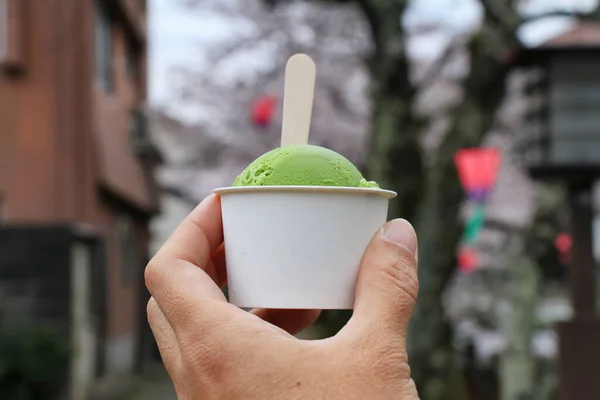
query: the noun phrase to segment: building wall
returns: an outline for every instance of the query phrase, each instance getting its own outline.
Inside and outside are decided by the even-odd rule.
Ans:
[[[54,221],[58,219],[93,221],[96,195],[94,185],[103,184],[141,209],[151,207],[150,193],[144,184],[144,170],[132,151],[128,129],[129,113],[143,101],[146,91],[145,76],[145,38],[136,39],[142,48],[138,64],[139,76],[133,83],[125,71],[125,46],[128,29],[120,22],[114,25],[113,44],[113,70],[115,81],[115,91],[105,96],[94,82],[94,1],[49,0],[22,7],[21,28],[27,29],[23,46],[26,54],[21,73],[16,76],[0,71],[0,152],[2,159],[0,166],[0,190],[3,200],[3,219],[7,221]],[[136,2],[126,2],[132,11]],[[27,177],[30,181],[25,183],[23,177]]]
[[[94,128],[95,138],[99,147],[99,178],[102,184],[106,186],[117,195],[125,198],[143,208],[150,207],[150,193],[145,184],[143,167],[133,155],[133,149],[129,131],[129,127],[131,112],[142,102],[145,91],[144,75],[142,71],[143,64],[142,60],[145,56],[145,50],[141,52],[139,61],[136,66],[137,71],[135,77],[129,76],[127,72],[127,44],[133,40],[123,26],[117,25],[114,29],[112,48],[115,55],[112,60],[113,74],[113,88],[111,92],[106,92],[96,83],[94,89]]]
[[[113,210],[106,208],[104,212],[105,228],[107,232],[105,236],[108,252],[107,277],[108,284],[107,301],[107,308],[112,311],[108,314],[107,327],[107,336],[108,340],[106,352],[106,364],[109,372],[123,370],[128,370],[132,368],[135,351],[136,337],[138,331],[136,314],[139,310],[138,299],[136,295],[138,288],[135,282],[125,282],[122,278],[122,260],[120,246],[118,240],[116,226],[118,217]]]
[[[55,225],[51,226],[0,226],[0,326],[7,331],[33,327],[44,328],[36,333],[46,332],[48,324],[55,329],[54,335],[48,337],[56,347],[70,346],[72,351],[60,357],[49,348],[50,352],[41,355],[41,362],[53,362],[54,369],[66,372],[70,365],[70,374],[66,374],[60,378],[65,384],[64,388],[70,392],[69,398],[75,400],[85,398],[84,393],[97,374],[96,351],[97,340],[102,338],[103,332],[93,323],[101,318],[101,309],[94,300],[103,288],[95,279],[101,257],[97,250],[97,243],[93,237],[83,237],[72,227]],[[67,387],[68,375],[72,378]],[[48,393],[49,398],[55,397]]]
[[[130,113],[143,101],[145,90],[145,83],[143,70],[145,51],[141,51],[137,66],[138,72],[137,78],[133,78],[127,74],[126,60],[127,40],[132,40],[122,24],[114,24],[112,46],[114,56],[112,60],[113,78],[113,90],[107,93],[96,81],[93,87],[93,133],[97,149],[97,172],[98,186],[104,189],[105,196],[99,205],[97,215],[97,222],[105,233],[109,259],[107,275],[108,281],[107,306],[112,312],[108,315],[107,332],[106,366],[109,372],[127,371],[134,367],[142,330],[139,316],[145,309],[143,302],[143,279],[123,280],[123,268],[131,267],[123,265],[123,250],[118,238],[118,222],[124,216],[129,216],[132,220],[132,226],[139,249],[138,263],[135,267],[138,276],[142,278],[148,243],[143,233],[147,228],[148,216],[138,211],[151,208],[150,192],[145,180],[143,166],[134,155],[130,138],[129,123]]]
[[[8,225],[75,222],[91,225],[105,242],[107,263],[106,324],[106,364],[109,373],[131,369],[135,360],[143,312],[143,269],[147,256],[149,218],[154,211],[155,202],[147,185],[147,172],[133,152],[128,128],[130,111],[143,101],[146,93],[145,76],[145,16],[138,7],[141,1],[115,0],[111,2],[114,13],[112,70],[114,75],[114,92],[106,95],[94,80],[95,41],[94,18],[97,3],[93,0],[7,0],[21,6],[21,26],[23,30],[23,67],[16,74],[0,69],[0,222]],[[124,216],[131,218],[139,259],[135,266],[135,280],[122,281],[122,246],[117,239],[118,221]],[[142,50],[138,61],[139,77],[134,83],[126,73],[125,54],[126,38],[134,38]],[[119,3],[127,4],[127,8],[114,7]]]
[[[69,288],[69,252],[72,240],[70,232],[63,228],[40,228],[26,227],[20,228],[0,227],[0,326],[18,326],[50,322],[63,335],[69,334],[69,303],[71,294]],[[43,268],[48,265],[53,268]]]
[[[0,97],[2,98],[0,112],[1,147],[4,151],[0,184],[4,201],[4,220],[52,220],[55,216],[56,177],[55,172],[56,148],[56,108],[52,98],[56,90],[55,65],[51,64],[49,55],[56,47],[56,33],[48,16],[53,14],[54,3],[44,2],[36,7],[25,7],[22,18],[36,28],[35,34],[27,35],[23,44],[27,49],[27,56],[24,64],[25,72],[22,76],[8,78],[5,72],[0,78]],[[25,178],[36,180],[36,184],[23,184]]]

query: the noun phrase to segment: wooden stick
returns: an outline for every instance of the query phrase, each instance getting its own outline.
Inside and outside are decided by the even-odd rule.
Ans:
[[[315,64],[311,58],[304,54],[296,54],[289,59],[286,66],[284,95],[282,128],[281,137],[281,147],[285,146],[307,144],[309,136],[314,95],[314,91],[316,74],[316,68]]]

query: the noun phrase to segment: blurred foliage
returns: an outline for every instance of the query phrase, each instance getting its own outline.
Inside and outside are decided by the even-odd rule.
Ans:
[[[37,327],[0,332],[0,399],[7,400],[51,400],[56,399],[67,382],[68,370],[68,364],[70,352],[67,339],[53,330],[48,328]]]
[[[319,332],[322,337],[330,337],[335,335],[348,321],[352,315],[352,310],[324,310],[321,314],[319,318],[316,323],[319,328]]]
[[[553,281],[564,282],[566,278],[566,270],[564,265],[560,263],[557,248],[553,245],[555,237],[567,228],[567,217],[566,190],[562,185],[554,184],[545,184],[539,186],[539,207],[534,224],[532,225],[526,245],[525,253],[528,254],[537,261],[543,277],[549,281]]]

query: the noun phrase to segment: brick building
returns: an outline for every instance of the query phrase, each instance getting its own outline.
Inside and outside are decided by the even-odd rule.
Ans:
[[[146,5],[144,0],[0,0],[0,330],[15,323],[14,315],[33,324],[51,323],[68,333],[72,344],[78,349],[73,361],[71,391],[85,391],[92,383],[134,371],[141,359],[145,327],[145,290],[143,286],[143,268],[148,258],[149,220],[158,211],[157,196],[152,171],[160,156],[148,138],[144,105],[146,94]]]

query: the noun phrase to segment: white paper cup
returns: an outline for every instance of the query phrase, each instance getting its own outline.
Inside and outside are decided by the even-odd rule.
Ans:
[[[260,186],[256,187],[233,187],[214,189],[222,198],[222,212],[230,302],[240,307],[315,309],[352,309],[358,270],[364,252],[375,233],[386,222],[389,199],[397,196],[394,192],[380,189],[364,188],[289,186]]]

